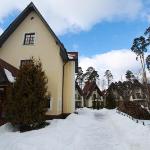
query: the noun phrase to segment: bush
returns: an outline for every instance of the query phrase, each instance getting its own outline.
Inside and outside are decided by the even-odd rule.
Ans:
[[[92,107],[93,109],[97,109],[97,101],[93,100],[95,101],[92,101]]]
[[[8,92],[7,102],[6,103],[5,108],[5,112],[7,121],[11,122],[13,126],[17,126],[20,128],[24,127],[35,128],[45,122],[45,114],[47,110],[47,103],[48,99],[47,90],[47,81],[48,81],[45,74],[42,70],[42,65],[40,61],[41,60],[36,60],[32,58],[30,63],[22,65],[20,69],[19,73],[13,86],[11,86]]]
[[[106,97],[106,106],[104,106],[108,109],[112,109],[116,108],[116,102],[114,97],[112,93],[108,93],[108,95]]]
[[[118,110],[123,112],[131,116],[136,119],[149,120],[150,120],[150,114],[146,109],[141,107],[141,105],[136,101],[131,102],[133,101],[120,101],[119,105]]]

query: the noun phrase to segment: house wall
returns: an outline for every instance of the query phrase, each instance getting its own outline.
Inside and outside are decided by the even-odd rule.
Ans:
[[[96,94],[96,99],[97,97],[96,102],[98,100],[99,101],[103,101],[104,103],[104,100],[102,96],[101,97],[97,91],[96,89],[95,91],[93,91],[90,97],[85,101],[87,101],[86,105],[87,104],[86,106],[89,107],[93,107],[93,103],[94,99],[93,98],[94,94]]]
[[[144,95],[144,94],[141,88],[136,88],[138,89],[134,89],[132,92],[132,95],[130,97],[130,101],[139,100],[144,100],[145,99],[143,95]],[[137,96],[137,92],[138,93],[140,97]]]
[[[63,62],[61,57],[60,56],[60,48],[56,43],[56,42],[46,27],[35,12],[31,12],[19,26],[10,36],[3,45],[0,49],[0,58],[11,64],[16,67],[19,68],[20,64],[20,60],[29,59],[33,56],[36,58],[40,58],[43,65],[43,70],[45,71],[46,75],[48,78],[48,91],[51,95],[51,98],[52,102],[51,101],[52,108],[46,113],[49,115],[56,115],[61,114],[61,109],[62,109],[61,105],[62,99],[62,82],[63,66]],[[30,33],[31,32],[35,32],[35,36],[36,36],[34,45],[23,45],[25,32],[26,33]],[[70,87],[70,93],[72,90],[71,85]],[[33,21],[30,17],[34,17]],[[69,74],[68,72],[68,76],[69,78]]]
[[[90,96],[90,97],[87,101],[87,107],[91,108],[93,105],[92,103],[93,99],[92,101],[92,96]]]
[[[64,88],[63,103],[64,103],[63,108],[63,113],[71,113],[75,111],[75,78],[74,80],[75,76],[75,63],[74,61],[70,61],[65,64],[64,73]]]
[[[77,89],[75,89],[75,100],[78,100],[78,97],[79,93]]]
[[[75,92],[75,100],[76,102],[79,101],[81,102],[81,107],[85,106],[84,105],[83,98],[82,94],[81,96],[78,90],[79,89],[76,89]],[[78,98],[79,96],[80,98],[81,99]]]

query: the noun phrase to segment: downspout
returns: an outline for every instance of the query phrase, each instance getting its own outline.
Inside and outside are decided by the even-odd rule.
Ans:
[[[63,70],[62,83],[62,113],[63,115],[63,111],[64,101],[64,78],[65,70],[65,66],[67,62],[64,62],[63,66]]]

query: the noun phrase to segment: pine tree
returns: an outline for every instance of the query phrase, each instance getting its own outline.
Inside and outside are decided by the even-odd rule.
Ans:
[[[88,67],[86,71],[83,75],[84,81],[91,81],[89,82],[94,81],[95,81],[96,83],[97,79],[99,79],[99,76],[98,71],[94,70],[96,69],[92,67]]]
[[[12,85],[9,91],[9,92],[6,105],[6,116],[7,120],[13,124],[13,125],[21,127],[25,126],[26,127],[34,128],[45,122],[45,114],[47,110],[48,95],[47,94],[47,81],[48,81],[44,72],[42,69],[42,65],[40,61],[41,60],[35,60],[33,57],[30,62],[30,63],[22,65],[20,68],[20,70],[16,79],[16,81],[13,86]]]
[[[127,69],[125,76],[128,82],[129,81],[133,81],[131,80],[135,79],[135,77],[132,71],[128,70]]]
[[[113,77],[113,76],[110,70],[106,70],[104,76],[105,76],[107,80],[108,86],[109,88],[111,81],[112,83]]]
[[[106,97],[106,106],[104,106],[108,109],[112,109],[116,108],[116,102],[114,96],[110,91]]]

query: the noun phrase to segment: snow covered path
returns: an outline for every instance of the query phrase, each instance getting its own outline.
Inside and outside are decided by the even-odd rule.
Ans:
[[[80,113],[77,115],[72,113],[67,119],[63,120],[53,120],[50,125],[43,129],[24,133],[12,132],[10,127],[7,125],[0,127],[0,150],[58,150],[150,150],[150,129],[148,126],[144,126],[140,124],[137,124],[131,120],[127,118],[116,113],[115,110],[107,110],[105,109],[97,111],[90,110],[85,108],[78,111]]]

